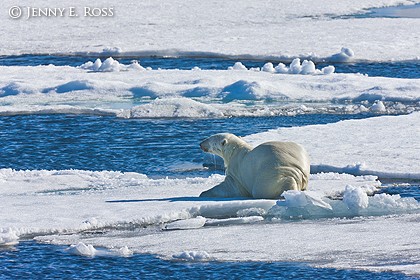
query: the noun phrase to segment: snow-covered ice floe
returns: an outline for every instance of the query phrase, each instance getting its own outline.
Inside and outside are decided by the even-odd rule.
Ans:
[[[403,198],[398,195],[377,194],[376,190],[382,186],[375,176],[353,176],[348,174],[326,173],[311,175],[308,192],[289,191],[283,194],[285,199],[277,200],[233,199],[203,199],[197,197],[201,192],[219,183],[225,178],[221,175],[213,175],[207,178],[163,179],[153,179],[141,174],[103,171],[99,172],[75,170],[47,171],[17,171],[9,169],[0,169],[0,211],[7,214],[0,217],[0,239],[5,244],[32,237],[39,242],[67,245],[69,253],[85,256],[129,255],[133,253],[152,253],[168,259],[195,261],[219,260],[290,261],[300,261],[323,267],[356,268],[375,270],[391,270],[418,274],[420,204],[413,198]]]
[[[53,54],[140,56],[172,56],[221,57],[242,59],[247,58],[290,61],[297,57],[319,61],[387,61],[418,60],[418,41],[420,20],[415,18],[356,18],[350,16],[369,13],[368,9],[373,8],[401,5],[412,5],[420,2],[416,0],[396,0],[340,1],[318,0],[314,2],[300,1],[286,1],[263,3],[257,0],[247,0],[240,3],[219,0],[213,1],[176,0],[158,5],[151,1],[134,1],[130,3],[113,3],[113,17],[83,17],[84,1],[78,0],[71,3],[80,17],[69,19],[66,9],[66,16],[58,18],[43,17],[27,19],[27,7],[22,7],[23,13],[20,19],[13,20],[5,14],[0,20],[0,33],[14,40],[2,40],[0,47],[0,55],[31,54]],[[54,1],[45,1],[37,0],[31,2],[31,7],[54,7]],[[18,4],[12,0],[6,0],[1,3],[6,10]],[[106,0],[99,0],[94,3],[99,7],[110,7]],[[350,52],[336,53],[343,46],[352,49],[355,55]],[[106,36],[102,31],[106,28]]]
[[[65,114],[111,115],[123,118],[219,118],[235,116],[268,116],[325,113],[348,114],[366,113],[383,114],[394,114],[409,113],[420,109],[420,79],[402,79],[364,76],[359,74],[334,74],[322,75],[316,73],[321,72],[327,74],[327,70],[316,70],[312,62],[301,63],[297,60],[287,67],[267,65],[258,70],[146,70],[137,63],[123,65],[111,58],[104,61],[93,62],[80,68],[51,66],[23,67],[0,67],[0,115],[67,113]],[[292,75],[301,71],[309,75]],[[96,69],[92,71],[83,68]]]
[[[141,174],[114,172],[96,172],[73,170],[51,171],[16,171],[2,168],[0,186],[0,211],[8,214],[1,216],[2,233],[7,235],[11,232],[22,239],[32,237],[41,242],[72,245],[66,250],[70,253],[86,256],[117,255],[126,256],[135,253],[152,253],[170,259],[201,261],[212,260],[300,261],[316,265],[346,268],[366,268],[376,270],[389,270],[419,272],[415,265],[418,261],[420,247],[418,238],[420,206],[414,198],[402,198],[397,195],[373,194],[380,184],[374,176],[354,176],[346,174],[328,173],[312,175],[310,179],[310,192],[289,191],[284,194],[285,200],[256,200],[238,199],[206,200],[197,198],[200,192],[222,181],[224,176],[216,175],[206,178],[166,179],[151,179]]]
[[[252,135],[245,137],[245,140],[251,143],[255,146],[263,142],[272,140],[281,141],[293,141],[302,144],[308,151],[310,156],[312,173],[329,172],[349,173],[356,175],[375,175],[384,179],[391,179],[420,180],[420,165],[418,164],[420,147],[420,112],[407,115],[399,116],[383,116],[360,120],[347,120],[332,124],[287,128],[280,128]]]

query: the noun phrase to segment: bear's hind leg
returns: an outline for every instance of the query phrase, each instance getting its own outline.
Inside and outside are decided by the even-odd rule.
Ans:
[[[252,190],[252,194],[253,198],[266,199],[279,199],[284,191],[291,190],[298,190],[298,186],[294,178],[289,176],[281,176],[270,184],[263,185],[256,183]]]

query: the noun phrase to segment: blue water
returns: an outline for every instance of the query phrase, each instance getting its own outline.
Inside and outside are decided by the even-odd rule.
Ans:
[[[331,64],[336,67],[336,73],[357,73],[366,74],[370,76],[379,76],[401,78],[420,78],[420,61],[415,62],[394,62],[372,63],[317,63],[317,68],[320,69]],[[218,58],[190,58],[186,57],[176,58],[148,57],[124,57],[112,56],[123,64],[130,64],[132,60],[139,60],[143,67],[150,67],[153,69],[176,69],[189,70],[196,66],[204,70],[215,70],[226,69],[234,64],[237,60]],[[19,56],[0,56],[0,65],[7,66],[30,66],[47,65],[52,64],[58,66],[70,66],[77,67],[88,61],[94,61],[99,57],[74,56],[35,55],[21,55]],[[266,61],[256,60],[244,60],[240,60],[246,67],[262,67]],[[283,61],[270,61],[275,65]],[[100,58],[105,60],[109,55]]]
[[[280,127],[285,127],[331,123],[346,119],[365,118],[370,116],[365,114],[355,115],[329,115],[303,115],[292,117],[279,116],[275,117],[250,117],[219,119],[121,119],[113,117],[61,115],[51,115],[7,116],[0,117],[0,168],[63,170],[61,169],[108,170],[137,172],[153,176],[206,176],[215,171],[197,170],[173,170],[184,163],[196,164],[199,168],[203,161],[203,153],[198,146],[201,141],[213,134],[221,132],[229,132],[242,136]]]
[[[157,258],[151,255],[135,255],[129,258],[113,257],[98,257],[94,258],[73,256],[64,251],[64,247],[37,244],[33,242],[25,242],[10,250],[0,251],[0,279],[90,279],[294,279],[376,279],[380,280],[399,279],[407,280],[416,278],[396,273],[378,273],[354,270],[343,270],[319,268],[315,268],[299,263],[237,262],[211,262],[199,263],[168,261]]]
[[[362,16],[366,17],[370,17],[401,18],[420,18],[420,4],[418,3],[414,5],[403,5],[387,7],[370,9],[367,13]]]

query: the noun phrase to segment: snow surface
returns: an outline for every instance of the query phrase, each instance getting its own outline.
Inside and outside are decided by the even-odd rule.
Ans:
[[[255,146],[267,141],[292,141],[302,144],[307,150],[310,156],[312,174],[324,171],[346,173],[357,175],[375,175],[381,178],[420,179],[420,165],[418,164],[420,152],[420,113],[417,112],[409,115],[397,116],[383,116],[360,120],[347,120],[325,125],[313,125],[301,127],[281,128],[248,136],[243,139]]]
[[[420,275],[419,256],[420,204],[415,199],[375,193],[382,187],[376,176],[329,173],[311,174],[308,192],[286,191],[281,200],[217,199],[198,198],[199,194],[224,180],[223,175],[213,175],[207,178],[164,179],[152,179],[143,174],[108,171],[59,170],[55,171],[0,169],[0,212],[8,214],[0,216],[0,246],[9,246],[28,238],[47,243],[69,245],[68,253],[87,256],[111,255],[128,256],[132,253],[146,253],[157,254],[163,258],[193,261],[217,260],[306,262],[320,267],[357,268],[378,271],[393,270],[415,275]],[[360,157],[381,176],[387,174],[393,178],[397,175],[407,179],[419,178],[418,161],[418,124],[420,112],[404,116],[384,116],[354,121],[344,121],[333,124],[278,129],[245,137],[254,144],[272,139],[283,140],[296,140],[298,136],[310,153],[313,162],[327,170],[352,171],[350,167],[340,168],[341,162],[345,166]],[[398,133],[389,133],[392,128],[398,129]],[[359,173],[370,172],[359,168]],[[366,137],[377,140],[367,142]],[[314,139],[321,139],[318,144]]]
[[[29,53],[34,54],[61,54],[147,56],[155,55],[166,56],[195,56],[273,59],[289,61],[297,57],[306,59],[340,61],[348,56],[336,55],[342,47],[349,48],[354,52],[353,60],[387,61],[394,60],[418,60],[418,49],[420,33],[420,18],[352,18],[347,15],[367,13],[366,9],[396,5],[412,5],[420,2],[416,0],[379,0],[349,1],[317,0],[316,2],[298,1],[270,1],[246,0],[239,3],[219,0],[213,1],[179,0],[157,3],[153,0],[137,1],[110,4],[109,1],[99,0],[92,3],[81,0],[72,1],[71,5],[59,4],[52,0],[32,0],[29,6],[25,1],[5,0],[2,4],[2,15],[0,19],[0,32],[5,39],[0,41],[0,55],[5,55]],[[65,17],[47,17],[27,19],[27,6],[33,7],[66,8]],[[84,17],[83,10],[86,6],[90,7],[113,8],[114,17]],[[8,15],[9,8],[17,5],[23,7],[23,15],[21,19],[11,19]],[[80,17],[70,18],[67,11],[70,6],[75,8]]]
[[[0,115],[63,113],[103,115],[112,115],[124,118],[184,117],[193,118],[218,118],[234,116],[263,116],[326,113],[356,113],[371,112],[377,114],[407,113],[418,110],[420,106],[420,79],[404,79],[373,77],[355,74],[322,74],[296,75],[271,73],[271,65],[263,67],[262,71],[244,70],[219,70],[215,71],[185,70],[146,70],[137,63],[123,65],[112,59],[100,61],[79,68],[50,66],[27,67],[0,67]],[[308,67],[297,61],[283,70],[288,71],[297,67],[299,72]],[[99,71],[90,70],[94,68]]]
[[[33,238],[41,242],[70,245],[68,253],[86,256],[111,255],[129,256],[131,252],[159,254],[162,258],[201,261],[206,260],[303,261],[316,266],[400,271],[413,274],[419,274],[419,232],[420,204],[413,198],[402,198],[398,195],[372,194],[381,185],[374,176],[354,176],[346,174],[328,173],[312,175],[310,179],[310,192],[286,192],[284,200],[208,199],[197,198],[200,193],[224,179],[220,174],[205,178],[165,179],[151,179],[138,173],[95,172],[76,170],[48,171],[16,171],[8,169],[0,169],[0,211],[7,214],[0,217],[2,237],[15,235],[14,244],[20,239]],[[366,193],[370,193],[366,203],[358,203],[366,198]],[[339,196],[345,197],[344,201],[333,199]]]

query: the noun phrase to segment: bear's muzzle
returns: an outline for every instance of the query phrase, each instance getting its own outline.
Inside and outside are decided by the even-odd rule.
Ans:
[[[207,146],[206,148],[205,141],[204,141],[200,143],[200,147],[204,152],[208,152],[209,150],[209,149]]]

